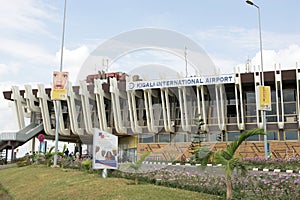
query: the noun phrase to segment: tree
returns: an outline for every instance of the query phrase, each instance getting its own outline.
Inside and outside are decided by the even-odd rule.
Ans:
[[[241,155],[235,156],[235,154],[239,146],[248,138],[255,135],[265,135],[265,133],[260,129],[253,129],[249,131],[245,131],[231,143],[229,144],[225,150],[219,150],[215,152],[210,151],[206,148],[200,148],[197,152],[199,161],[200,161],[203,167],[207,166],[208,161],[212,160],[216,162],[217,163],[222,164],[225,168],[225,172],[227,191],[227,199],[232,199],[232,189],[233,191],[232,182],[232,173],[235,169],[243,175],[245,175],[247,171],[246,167],[240,160],[242,156]]]
[[[200,143],[203,139],[204,137],[205,139],[207,132],[205,130],[204,131],[202,127],[205,123],[203,119],[202,119],[200,114],[199,113],[196,117],[195,122],[197,126],[197,132],[193,133],[195,134],[193,142],[198,142],[200,145]]]
[[[135,183],[137,186],[138,182],[138,171],[141,166],[143,162],[146,158],[147,157],[148,157],[151,152],[147,152],[142,155],[141,156],[139,160],[134,163],[130,164],[130,168],[134,169],[135,173],[134,171],[135,175]]]

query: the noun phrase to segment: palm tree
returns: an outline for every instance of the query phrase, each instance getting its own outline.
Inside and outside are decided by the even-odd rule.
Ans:
[[[53,163],[54,152],[53,154],[52,152],[54,148],[54,146],[52,146],[49,150],[49,151],[45,153],[45,158],[47,166],[51,166],[51,163]]]
[[[202,166],[207,166],[208,161],[212,160],[216,162],[217,163],[222,164],[225,168],[225,172],[227,191],[227,199],[232,199],[232,190],[233,190],[231,177],[232,179],[232,173],[235,169],[241,172],[242,176],[243,174],[244,176],[247,171],[247,170],[244,164],[240,162],[240,160],[242,156],[241,155],[235,156],[235,153],[240,145],[248,138],[255,135],[265,135],[265,133],[260,129],[253,129],[249,131],[245,131],[231,143],[229,144],[225,150],[219,150],[215,152],[210,151],[206,148],[199,148],[198,152],[197,150],[198,158],[201,162]]]
[[[141,155],[140,159],[134,163],[133,162],[130,166],[130,168],[134,169],[135,173],[135,184],[138,185],[138,173],[139,169],[146,158],[147,157],[148,157],[151,152],[145,152],[145,153]]]

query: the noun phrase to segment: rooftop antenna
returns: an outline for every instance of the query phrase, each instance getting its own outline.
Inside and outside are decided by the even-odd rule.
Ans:
[[[107,58],[103,58],[102,61],[102,65],[106,72],[107,73],[108,73],[109,59]]]
[[[245,72],[248,73],[252,70],[250,68],[252,67],[250,66],[251,64],[251,60],[249,58],[249,56],[246,62],[245,68]]]

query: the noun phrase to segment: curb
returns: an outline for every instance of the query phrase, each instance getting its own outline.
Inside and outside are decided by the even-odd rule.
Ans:
[[[170,162],[168,163],[164,162],[160,162],[144,161],[143,164],[158,165],[178,166],[186,166],[197,167],[202,165],[200,164],[196,164],[184,163],[186,164],[176,163],[174,164]],[[253,168],[252,171],[272,172],[279,173],[296,173],[300,174],[300,171],[295,170],[291,170],[275,169],[257,168]],[[222,164],[212,165],[214,164],[207,164],[208,167],[222,167]],[[249,171],[251,171],[250,169]]]

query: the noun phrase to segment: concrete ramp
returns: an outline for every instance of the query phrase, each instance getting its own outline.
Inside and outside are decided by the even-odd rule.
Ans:
[[[25,143],[29,140],[34,137],[44,129],[43,124],[39,124],[31,123],[31,124],[16,132],[4,132],[0,133],[0,151],[6,148],[11,148],[13,145],[13,148],[15,148]]]

